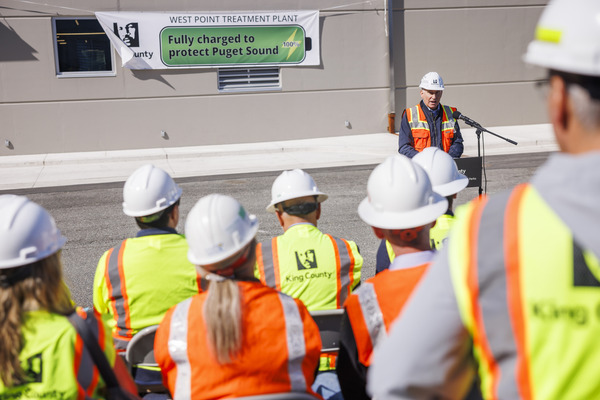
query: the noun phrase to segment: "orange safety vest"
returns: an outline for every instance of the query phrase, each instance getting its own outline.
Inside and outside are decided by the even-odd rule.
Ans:
[[[431,137],[430,128],[425,115],[419,103],[418,105],[405,110],[413,138],[413,147],[419,152],[426,148],[431,146]],[[448,106],[442,105],[442,114],[441,133],[443,150],[448,153],[454,138],[454,129],[456,121],[452,115],[456,108]]]
[[[370,363],[374,347],[386,337],[392,323],[400,313],[405,303],[425,272],[430,263],[426,263],[412,268],[392,270],[385,270],[364,282],[359,290],[351,295],[345,303],[345,307],[356,343],[359,362],[368,367]]]
[[[302,302],[256,282],[239,281],[242,300],[242,349],[230,363],[222,365],[218,363],[208,347],[207,334],[203,313],[207,292],[196,295],[178,304],[168,311],[156,334],[155,343],[155,357],[161,368],[164,382],[175,399],[212,399],[238,397],[281,392],[301,392],[315,395],[311,388],[318,363],[321,346],[319,330]]]

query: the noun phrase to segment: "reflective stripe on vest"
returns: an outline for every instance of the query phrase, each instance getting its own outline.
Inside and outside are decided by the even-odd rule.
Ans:
[[[336,273],[337,289],[336,304],[337,308],[341,308],[346,299],[350,293],[354,282],[354,267],[355,263],[354,256],[346,240],[329,235],[324,235],[330,238],[335,253]],[[277,248],[277,236],[269,241],[261,242],[261,249],[259,258],[262,257],[262,263],[260,259],[258,260],[260,278],[263,278],[266,285],[281,291],[280,268]]]
[[[419,104],[407,110],[407,120],[413,136],[413,143],[416,150],[420,152],[425,148],[431,146],[431,135],[430,128],[425,115]],[[448,152],[454,135],[454,128],[456,121],[452,115],[454,110],[451,106],[442,105],[441,137],[442,147],[445,152]],[[423,139],[424,140],[414,140],[415,137]]]
[[[187,351],[188,351],[187,341],[188,333],[188,315],[192,297],[176,305],[171,317],[168,344],[169,355],[173,361],[177,366],[177,373],[173,397],[175,399],[191,399],[191,389],[192,379],[191,368]]]
[[[374,349],[381,340],[385,339],[387,335],[386,332],[383,316],[373,284],[368,282],[365,282],[357,293],[363,318],[368,331],[371,344],[371,349]]]
[[[105,277],[107,284],[109,295],[113,305],[113,318],[115,319],[117,331],[113,334],[115,341],[115,345],[118,350],[124,350],[128,341],[133,335],[130,322],[129,305],[125,284],[125,280],[123,268],[123,256],[126,246],[126,239],[121,244],[110,250],[110,254],[106,258],[107,265],[105,271]]]
[[[291,391],[295,391],[302,392],[306,390],[306,381],[302,369],[302,363],[306,354],[306,347],[304,335],[304,326],[296,302],[290,297],[282,293],[278,293],[283,309],[286,329],[286,336],[288,352],[288,372],[291,385]]]
[[[336,258],[336,267],[338,279],[337,280],[337,308],[341,308],[346,300],[351,291],[353,276],[354,259],[348,244],[345,240],[326,234],[331,240],[335,250]]]
[[[279,261],[277,255],[277,236],[268,241],[262,242],[261,245],[262,258],[263,262],[258,264],[262,266],[262,273],[266,285],[281,291],[281,285],[279,275]]]
[[[475,222],[471,225],[471,237],[477,235],[477,243],[472,243],[474,253],[469,268],[471,301],[474,305],[476,332],[474,336],[474,345],[479,349],[483,367],[487,373],[486,379],[482,379],[482,386],[487,394],[495,393],[501,398],[529,398],[529,396],[521,397],[518,383],[515,379],[515,359],[505,361],[500,364],[494,355],[499,355],[505,352],[516,354],[518,345],[511,329],[513,324],[508,307],[497,308],[499,304],[508,306],[508,291],[513,295],[518,294],[518,288],[510,288],[505,271],[498,271],[498,266],[505,265],[507,269],[516,268],[514,273],[518,276],[518,264],[506,265],[511,261],[505,258],[506,249],[502,244],[505,222],[507,230],[512,221],[505,217],[505,210],[508,204],[515,195],[520,197],[521,191],[515,191],[513,197],[509,192],[491,198],[483,210],[477,229],[473,230]],[[520,309],[520,297],[512,301],[518,301],[516,309]],[[514,256],[518,257],[518,249],[512,249]],[[494,316],[494,320],[487,320],[487,314]],[[486,335],[486,332],[496,331],[494,335]],[[505,382],[499,387],[501,378]],[[516,236],[517,231],[512,231],[512,235]],[[488,296],[493,301],[485,301]],[[506,331],[501,335],[500,330]],[[516,228],[511,225],[511,229]]]
[[[79,398],[91,398],[94,394],[99,378],[99,372],[79,333],[77,333],[75,344],[74,365],[74,369],[79,386],[78,393]],[[104,345],[103,330],[98,326],[101,322],[92,317],[95,322],[92,324],[85,322],[93,336],[98,342],[103,350]],[[82,319],[84,319],[79,313],[75,316]]]

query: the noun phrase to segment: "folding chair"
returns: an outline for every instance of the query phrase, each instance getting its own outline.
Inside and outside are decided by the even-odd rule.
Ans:
[[[125,354],[125,358],[130,368],[138,367],[138,372],[140,371],[139,367],[158,367],[154,357],[154,341],[155,335],[158,325],[153,325],[140,330],[130,341],[127,346]],[[139,393],[168,393],[167,389],[163,386],[162,381],[157,380],[145,381],[135,379]]]
[[[340,331],[342,318],[344,313],[344,309],[334,309],[330,310],[323,310],[311,311],[310,314],[316,323],[319,329],[322,343],[322,347],[321,352],[335,352],[339,351],[340,341]]]

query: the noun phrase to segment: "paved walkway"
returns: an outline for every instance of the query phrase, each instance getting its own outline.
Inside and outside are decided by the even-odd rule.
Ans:
[[[125,181],[131,172],[143,164],[152,163],[164,169],[176,178],[181,177],[218,175],[282,170],[296,168],[314,168],[356,165],[367,165],[380,163],[388,156],[397,153],[397,136],[389,133],[370,134],[312,139],[258,143],[136,150],[29,155],[25,156],[0,156],[0,190],[7,191],[18,189]],[[550,124],[490,127],[489,130],[518,142],[516,146],[488,134],[483,134],[486,155],[539,152],[557,150]],[[477,156],[477,139],[474,129],[461,129],[466,146],[463,157]]]

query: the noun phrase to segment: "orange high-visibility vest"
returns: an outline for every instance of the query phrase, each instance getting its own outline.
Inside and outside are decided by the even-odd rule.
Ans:
[[[155,343],[155,357],[161,368],[164,382],[175,399],[212,399],[237,397],[282,392],[300,392],[313,394],[311,387],[318,362],[321,346],[319,330],[303,303],[257,282],[243,282],[238,283],[241,292],[242,302],[242,349],[230,363],[222,365],[217,362],[208,344],[203,308],[208,292],[201,293],[180,303],[168,311],[156,334]]]
[[[419,104],[406,110],[407,118],[413,138],[414,148],[419,152],[426,148],[431,146],[431,135],[430,128],[425,115],[419,103]],[[442,105],[442,110],[441,135],[443,148],[444,152],[448,152],[454,138],[454,129],[456,121],[451,114],[457,109],[449,106]]]
[[[365,281],[359,289],[349,297],[345,304],[345,308],[351,325],[357,348],[360,363],[366,366],[370,365],[374,347],[386,337],[392,323],[400,313],[405,303],[425,272],[430,263],[411,268],[392,270],[386,270]]]

